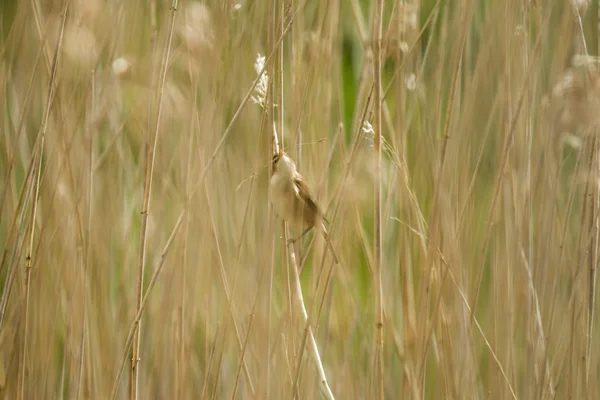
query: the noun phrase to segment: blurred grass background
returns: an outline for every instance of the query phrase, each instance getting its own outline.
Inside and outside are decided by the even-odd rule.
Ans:
[[[303,343],[305,326],[296,306],[280,223],[269,208],[268,187],[271,139],[263,108],[244,99],[257,75],[254,65],[258,53],[269,56],[283,29],[294,20],[273,57],[275,118],[285,148],[308,179],[331,222],[329,231],[342,265],[314,262],[308,239],[295,245],[297,256],[308,260],[302,275],[303,293],[329,384],[338,399],[374,398],[382,377],[386,398],[596,398],[600,390],[596,273],[599,237],[599,147],[598,3],[581,1],[386,0],[383,15],[383,161],[381,177],[375,173],[372,134],[363,129],[362,116],[372,121],[373,52],[372,27],[375,2],[361,0],[291,1],[180,1],[174,10],[170,1],[73,0],[69,1],[0,1],[0,288],[0,395],[8,399],[130,397],[132,355],[127,342],[138,310],[140,269],[143,273],[142,292],[148,294],[140,325],[138,398],[320,398],[319,378],[310,352]],[[376,375],[373,191],[379,179],[383,188],[383,377]],[[153,183],[144,196],[147,175]]]

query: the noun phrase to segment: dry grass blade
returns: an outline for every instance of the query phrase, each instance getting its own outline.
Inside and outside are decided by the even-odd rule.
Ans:
[[[382,40],[382,23],[384,4],[384,0],[378,0],[375,5],[375,11],[373,19],[373,27],[374,89],[374,149],[376,161],[374,200],[374,249],[373,282],[375,293],[375,336],[374,334],[376,369],[375,377],[376,385],[376,397],[382,400],[385,398],[384,383],[384,329],[382,267],[383,263],[383,252],[382,248],[383,234],[382,209],[382,133],[382,105],[383,101],[382,68],[383,57]]]
[[[150,198],[151,194],[154,169],[162,110],[164,91],[171,51],[171,47],[175,22],[175,15],[178,4],[178,0],[173,0],[170,12],[170,27],[167,42],[166,50],[161,67],[162,72],[157,105],[155,128],[148,132],[152,132],[152,136],[148,138],[146,145],[146,159],[144,183],[144,191],[142,211],[141,230],[139,249],[139,255],[137,268],[138,272],[136,291],[136,312],[139,313],[141,309],[143,296],[143,283],[146,255],[146,240],[148,221],[148,214],[150,210]],[[138,398],[139,380],[140,343],[141,337],[140,333],[141,316],[136,325],[135,332],[135,337],[132,351],[131,368],[130,399],[134,400]]]
[[[23,135],[23,126],[25,122],[26,112],[23,112],[16,131],[17,133],[17,139],[14,144],[12,149],[10,150],[8,166],[5,176],[5,182],[8,182],[14,166],[19,144]],[[38,71],[39,62],[42,55],[42,48],[39,49],[34,65],[34,70],[31,76],[23,104],[22,109],[26,110],[28,107],[34,82]],[[9,185],[5,185],[2,191],[2,194],[0,198],[0,223],[2,220],[4,203],[9,190]],[[0,272],[1,274],[3,264],[0,264]]]
[[[25,262],[25,282],[26,288],[24,317],[25,321],[23,347],[22,364],[22,369],[20,377],[20,398],[25,398],[26,383],[27,353],[28,337],[27,339],[28,328],[29,306],[31,281],[32,258],[37,215],[43,166],[43,159],[45,139],[48,125],[48,121],[53,103],[60,50],[66,22],[67,18],[68,4],[67,1],[62,16],[62,20],[59,37],[55,48],[47,97],[47,104],[45,109],[43,122],[40,128],[39,138],[39,145],[37,149],[37,155],[32,162],[35,166],[36,180],[34,185],[35,191],[32,207],[31,218],[29,224],[29,238],[26,251]]]
[[[291,244],[289,247],[290,262],[291,260],[292,277],[294,282],[296,303],[304,320],[304,334],[301,347],[300,356],[303,352],[302,350],[307,340],[309,341],[310,347],[319,375],[322,390],[328,399],[334,399],[334,396],[329,386],[317,344],[314,335],[313,331],[305,305],[299,276],[295,253]],[[298,357],[298,364],[296,370],[296,377],[294,380],[294,386],[292,391],[294,395],[297,391],[298,382],[300,374],[300,365],[302,361],[302,357]]]
[[[512,139],[515,133],[519,117],[527,92],[529,81],[533,73],[533,63],[531,63],[526,74],[513,118],[510,123],[507,139],[504,144],[500,161],[501,162],[496,179],[494,192],[490,209],[490,215],[484,241],[484,245],[482,255],[482,260],[484,259],[488,249],[490,235],[493,223],[492,216],[494,212],[496,204],[502,184],[504,175],[504,170],[506,166],[512,142]],[[476,287],[474,297],[471,308],[473,312],[477,307],[483,276],[483,264],[479,270],[476,282]],[[534,55],[540,43],[541,33],[537,38],[533,50]]]
[[[141,305],[136,314],[130,327],[129,332],[125,341],[125,347],[120,361],[118,365],[116,376],[113,382],[111,394],[111,399],[116,399],[120,380],[126,360],[132,344],[135,332],[147,304],[150,295],[156,283],[166,259],[174,240],[175,239],[183,221],[183,218],[180,218],[175,225],[171,234],[165,245],[161,254],[160,260],[152,276],[145,294],[142,299]]]

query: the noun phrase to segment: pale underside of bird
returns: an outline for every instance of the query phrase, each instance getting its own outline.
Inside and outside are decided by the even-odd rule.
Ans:
[[[271,201],[278,216],[287,222],[299,227],[303,227],[307,231],[314,226],[324,229],[322,222],[323,215],[304,177],[297,172],[296,165],[287,154],[280,150],[273,158],[273,174],[270,181]]]
[[[339,265],[339,259],[329,239],[329,235],[322,220],[327,221],[317,203],[315,198],[312,194],[306,181],[301,174],[297,172],[296,166],[292,159],[281,150],[273,156],[273,173],[270,182],[270,195],[273,206],[278,216],[287,222],[296,226],[304,228],[304,230],[298,237],[288,240],[288,245],[293,243],[315,227],[331,252],[335,263]],[[322,249],[317,252],[322,254]],[[317,247],[323,248],[319,244]]]

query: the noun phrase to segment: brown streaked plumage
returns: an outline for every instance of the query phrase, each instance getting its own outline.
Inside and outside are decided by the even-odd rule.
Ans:
[[[271,201],[279,217],[289,223],[301,226],[307,230],[316,225],[321,228],[326,232],[321,220],[323,215],[304,177],[297,172],[296,165],[281,149],[273,158],[273,174],[270,181]]]
[[[328,246],[332,253],[335,263],[339,265],[339,261],[335,251],[329,239],[328,233],[322,221],[323,220],[327,221],[317,203],[304,177],[298,173],[294,162],[281,149],[273,158],[273,173],[270,182],[270,193],[271,201],[275,210],[279,217],[287,222],[306,228],[299,237],[288,240],[288,245],[293,243],[314,227],[321,232]]]

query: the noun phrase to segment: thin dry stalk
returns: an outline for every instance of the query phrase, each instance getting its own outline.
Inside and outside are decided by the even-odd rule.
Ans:
[[[152,276],[142,300],[141,305],[131,324],[129,332],[125,342],[125,347],[117,369],[116,376],[114,380],[110,398],[113,400],[116,399],[123,368],[124,368],[133,340],[135,331],[138,326],[150,296],[163,267],[167,256],[183,222],[183,217],[180,217],[177,221],[166,244],[165,245],[161,254],[159,263]]]
[[[450,128],[451,125],[456,97],[457,86],[463,60],[463,56],[469,24],[464,22],[461,40],[457,49],[457,54],[456,63],[453,72],[451,85],[448,100],[448,104],[445,121],[444,122],[443,141],[440,156],[440,163],[436,175],[432,200],[432,212],[431,221],[436,222],[439,210],[438,200],[440,195],[441,183],[446,162],[446,158]],[[466,14],[467,10],[463,9],[461,14]]]
[[[475,325],[499,370],[501,374],[504,379],[512,398],[516,400],[518,399],[510,380],[505,371],[491,344],[482,329],[477,319],[478,318],[473,317],[473,322]],[[463,302],[465,309],[473,315],[473,311],[470,308],[467,300],[465,296],[448,265],[444,262],[445,266],[452,281],[454,286],[459,293],[460,297]]]
[[[588,267],[588,301],[587,330],[585,366],[585,387],[588,392],[590,390],[589,381],[589,374],[591,351],[591,342],[593,331],[593,322],[594,310],[595,290],[596,268],[598,260],[598,232],[600,221],[600,185],[595,184],[595,190],[591,188],[591,199],[588,200],[588,234],[587,247],[586,247]],[[589,180],[592,181],[596,167],[600,165],[600,156],[598,153],[600,150],[596,137],[591,137],[591,150],[589,159],[588,174]]]
[[[180,322],[179,330],[180,334],[179,353],[177,383],[176,397],[180,398],[184,398],[184,384],[188,369],[185,364],[186,356],[185,326],[187,305],[186,301],[187,294],[186,287],[188,259],[189,239],[190,217],[189,214],[185,220],[185,224],[183,229],[182,260],[182,265],[180,286],[181,290],[180,305]],[[188,141],[188,153],[185,177],[185,191],[187,197],[191,188],[192,162],[194,152],[193,147],[193,119],[194,111],[197,106],[197,102],[193,102],[193,108],[190,113],[190,129]]]
[[[377,384],[376,397],[383,400],[385,395],[384,388],[384,353],[383,349],[384,343],[383,289],[382,278],[382,224],[382,153],[381,149],[382,137],[382,50],[382,19],[384,0],[378,0],[375,6],[373,29],[374,84],[374,150],[376,159],[375,170],[376,179],[374,193],[374,265],[373,272],[374,276],[375,304],[375,348],[376,372],[375,377]]]
[[[93,200],[94,150],[94,132],[91,128],[91,123],[88,133],[88,193],[87,197],[88,201],[86,234],[85,237],[85,250],[82,280],[83,303],[82,310],[82,330],[80,342],[80,355],[78,368],[77,397],[79,400],[81,393],[81,384],[83,372],[83,367],[85,348],[85,341],[87,325],[87,299],[88,295],[87,290],[88,273],[90,261],[91,246],[92,220],[93,211],[92,204]],[[92,71],[91,109],[91,121],[95,120],[96,104],[96,76],[95,71]]]
[[[585,381],[587,390],[591,395],[589,383],[592,348],[595,304],[596,278],[599,259],[600,231],[600,185],[596,185],[596,189],[593,193],[592,200],[590,204],[590,231],[593,235],[588,252],[590,253],[589,261],[588,288],[588,318],[586,351],[585,364]],[[593,155],[590,160],[590,181],[592,178],[591,171],[597,167],[596,173],[600,173],[600,144],[596,135],[592,135],[592,151]],[[589,54],[583,26],[582,13],[579,8],[574,7],[576,12],[576,25],[581,41],[581,45],[585,56],[589,58]],[[591,84],[592,76],[591,69],[589,65],[586,69],[587,75],[586,83]],[[595,32],[597,35],[597,21],[598,15],[592,15],[593,20],[596,27]]]
[[[162,73],[159,91],[157,115],[153,134],[147,142],[146,160],[144,186],[144,194],[142,210],[141,233],[139,249],[138,268],[138,277],[136,289],[136,309],[139,314],[141,309],[143,296],[143,280],[145,265],[145,257],[147,226],[154,167],[161,115],[164,90],[170,55],[175,19],[175,14],[178,4],[178,0],[173,0],[171,8],[170,19],[170,27],[166,50],[162,65]],[[134,400],[138,398],[140,348],[140,329],[141,319],[136,326],[134,344],[132,349],[130,399]]]
[[[535,63],[531,61],[528,66],[524,79],[516,108],[509,126],[507,137],[504,143],[501,155],[500,164],[497,173],[492,200],[489,213],[490,215],[485,232],[482,252],[481,265],[478,272],[476,280],[476,286],[474,298],[471,308],[472,314],[476,310],[483,278],[485,256],[487,252],[490,240],[493,221],[493,215],[499,196],[500,191],[504,177],[509,154],[513,143],[513,137],[515,133],[521,110],[527,93],[527,89],[530,83],[530,79],[534,70],[533,66]],[[536,54],[537,49],[541,42],[541,32],[536,39],[535,43],[532,49],[532,54]],[[474,314],[470,315],[473,319]]]
[[[270,346],[271,340],[272,302],[273,294],[274,248],[274,233],[272,233],[268,251],[270,255],[268,265],[269,263],[268,289],[266,301],[267,309],[267,326],[266,339],[264,343],[265,349],[263,352],[264,356],[265,376],[264,391],[263,396],[268,398],[270,392],[269,388],[271,372],[271,350]],[[275,57],[267,64],[269,80],[268,82],[266,112],[268,129],[271,131],[271,136],[274,140],[268,150],[280,151],[276,145],[277,134],[276,132],[274,103],[276,94],[275,90],[276,70],[276,59],[279,57]],[[278,0],[273,0],[269,3],[268,32],[268,46],[269,52],[277,52],[280,56],[283,52],[284,41],[282,40],[279,46],[274,46],[274,42],[276,35]],[[268,216],[269,226],[273,226],[272,221],[273,215],[271,206],[268,209]],[[273,155],[267,152],[267,159],[270,161]],[[281,129],[282,145],[283,146],[284,133]],[[272,162],[271,164],[269,177],[272,177]],[[283,82],[280,82],[282,92],[283,90]],[[280,107],[284,106],[281,101]],[[285,223],[283,226],[285,232]]]
[[[444,268],[445,275],[449,276],[462,301],[465,308],[472,316],[474,311],[472,311],[465,294],[455,277],[450,266],[446,260],[441,250],[435,241],[424,232],[418,232],[417,230],[410,228],[412,232],[426,240],[434,250],[439,257]],[[476,317],[473,317],[473,322],[485,343],[485,344],[502,376],[508,388],[512,398],[516,400],[518,398],[511,382],[493,347],[480,325]],[[438,301],[442,298],[439,295]]]
[[[246,232],[246,228],[254,186],[257,174],[259,157],[257,157],[250,180],[250,186],[242,223],[240,238],[238,242],[233,284],[229,291],[226,275],[222,272],[221,274],[228,303],[228,314],[233,322],[237,340],[240,351],[240,365],[243,365],[245,375],[252,395],[256,392],[244,357],[247,340],[242,341],[237,323],[237,318],[233,309],[236,290],[238,281],[243,240]],[[263,114],[262,125],[257,143],[256,154],[259,154],[258,148],[263,131],[266,114]],[[230,318],[226,320],[222,336],[224,341],[227,336]],[[239,369],[235,381],[233,393],[236,393],[239,377]],[[221,354],[217,365],[220,368],[223,354]],[[250,325],[247,330],[246,339],[250,333]],[[251,319],[253,319],[254,313],[253,311]]]
[[[228,306],[228,313],[233,316],[232,308],[238,280],[240,265],[240,260],[242,249],[243,240],[245,235],[252,195],[255,184],[258,166],[258,162],[259,158],[257,157],[255,162],[248,192],[248,196],[242,222],[240,237],[238,242],[234,278],[231,293],[231,297]],[[247,342],[250,332],[250,323],[247,330],[246,339],[242,346],[240,358],[240,365],[243,365],[248,381],[252,395],[254,395],[254,387],[249,375],[244,357]],[[233,395],[235,395],[239,381],[240,369],[238,368],[234,385]],[[260,136],[261,138],[264,126],[260,130],[259,138],[257,141],[257,145],[256,154],[259,154]],[[263,114],[262,121],[264,125],[265,119]],[[226,322],[226,329],[227,329],[229,318]],[[254,313],[253,310],[251,319],[253,319]],[[227,331],[225,329],[225,333],[223,336],[225,337]],[[261,277],[258,282],[262,282]],[[257,289],[257,297],[259,291]]]
[[[371,102],[371,97],[373,93],[374,87],[372,84],[364,105],[360,123],[357,127],[357,132],[354,136],[353,144],[344,169],[344,173],[336,193],[332,198],[332,202],[335,201],[333,213],[330,222],[330,226],[334,226],[339,212],[341,201],[343,191],[350,173],[352,164],[362,139],[361,131]],[[300,371],[300,364],[306,341],[306,331],[299,351],[296,355],[299,361],[294,382],[294,396],[297,396],[298,387],[298,382]],[[339,260],[331,243],[330,234],[326,239],[328,246],[331,250],[337,265],[339,265]],[[333,269],[330,269],[325,286],[327,288]],[[298,275],[302,273],[304,263],[302,261]],[[322,300],[319,310],[318,315],[320,315],[323,303]],[[287,239],[286,233],[284,230],[284,244]],[[285,247],[283,254],[288,261]],[[326,253],[324,253],[321,265],[323,264]],[[328,204],[327,209],[330,209],[332,204]],[[288,269],[293,269],[288,265]],[[309,244],[308,249],[312,246]]]
[[[538,342],[541,348],[542,360],[544,371],[540,393],[543,395],[546,385],[543,383],[547,382],[547,389],[551,396],[555,397],[554,382],[550,365],[546,356],[547,352],[546,336],[543,323],[538,293],[535,285],[533,272],[534,258],[534,217],[533,202],[530,198],[527,202],[528,225],[527,246],[527,253],[521,246],[521,254],[524,266],[527,272],[529,292],[528,301],[528,320],[530,317],[532,308],[535,316],[535,323],[531,326],[537,326],[537,332]],[[532,100],[535,94],[535,90],[532,86],[525,96],[526,108],[525,117],[526,123],[527,156],[526,161],[527,165],[526,170],[528,187],[527,189],[529,193],[533,193],[532,184],[533,180],[532,175],[532,161],[534,132],[532,115]],[[525,41],[523,45],[523,71],[527,69],[531,61],[529,55],[529,42]],[[529,10],[523,21],[533,20]]]
[[[244,367],[245,375],[252,393],[254,393],[254,387],[244,357],[244,351],[245,345],[242,341],[237,322],[237,318],[234,307],[233,299],[235,291],[235,286],[237,279],[237,268],[234,279],[234,286],[230,289],[226,273],[217,231],[217,226],[214,221],[213,214],[211,210],[211,200],[209,195],[209,191],[205,183],[205,194],[207,202],[207,212],[208,213],[218,258],[219,262],[219,270],[224,290],[229,306],[230,311],[229,316],[233,322],[236,337],[241,354],[240,358],[240,362]],[[222,351],[217,364],[217,373],[215,385],[215,390],[213,393],[213,399],[217,395],[218,383],[220,376],[221,364],[225,351]],[[223,343],[226,343],[227,331],[229,319],[228,319],[225,326],[223,335]],[[251,331],[248,326],[247,337]]]
[[[21,254],[21,252],[25,243],[26,235],[20,235],[19,237],[15,238],[12,247],[12,252],[6,277],[6,280],[3,289],[2,298],[0,301],[0,332],[4,324],[8,302],[12,291],[12,287],[16,274],[15,272],[17,263],[15,261],[17,254]],[[15,215],[19,215],[19,226],[21,231],[25,231],[25,217],[26,209],[22,208],[20,214],[16,213]],[[29,183],[24,188],[28,188],[26,202],[28,203],[33,192],[34,185]]]
[[[8,243],[13,242],[10,259],[8,259],[8,269],[0,303],[0,331],[2,331],[5,316],[13,281],[15,260],[21,252],[26,235],[17,235],[17,232],[24,232],[24,228],[26,221],[25,217],[35,186],[32,181],[35,168],[36,153],[34,153],[26,174],[19,196],[15,213],[11,225],[2,258],[0,262],[0,274],[6,262],[9,248]]]
[[[599,259],[600,231],[600,185],[596,185],[592,205],[593,209],[592,214],[593,217],[590,222],[593,229],[593,239],[590,245],[590,251],[591,255],[590,260],[589,277],[588,310],[588,319],[586,359],[586,382],[589,382],[590,376],[590,369],[592,353],[593,334],[595,302],[597,271]],[[600,143],[595,136],[592,144],[596,147],[594,163],[597,169],[596,173],[600,173]]]
[[[261,290],[264,275],[266,266],[261,269],[261,271],[258,279],[258,283],[253,303],[251,315],[248,325],[245,338],[243,344],[237,369],[236,373],[236,377],[232,393],[231,399],[234,400],[236,396],[240,373],[242,367],[245,363],[245,355],[250,336],[253,321],[256,314],[256,308],[258,304],[258,301]],[[273,268],[269,268],[270,270]]]
[[[412,44],[404,56],[401,63],[395,68],[394,73],[389,82],[386,89],[384,90],[383,99],[386,99],[392,88],[394,84],[401,74],[400,73],[403,69],[404,63],[413,53],[420,43],[422,37],[425,32],[429,29],[434,17],[437,13],[441,4],[442,0],[438,0],[434,6],[429,13],[427,18],[423,24],[420,30],[416,36]]]
[[[236,319],[233,310],[234,298],[238,281],[240,262],[243,240],[246,232],[246,228],[250,206],[257,174],[259,158],[256,158],[250,180],[250,187],[248,193],[240,235],[237,248],[237,252],[234,276],[233,284],[229,295],[226,290],[226,294],[228,297],[228,313],[236,324]],[[254,388],[244,357],[247,339],[242,343],[237,325],[235,325],[237,338],[241,353],[240,361],[243,365],[245,374],[252,393],[254,396]],[[254,153],[259,154],[259,148],[266,118],[266,113],[263,113],[263,117],[261,120],[261,127],[257,143],[257,147]],[[229,319],[227,319],[225,325],[223,336],[227,335]],[[235,394],[239,378],[239,369],[234,386],[234,394]],[[250,329],[248,328],[246,336],[250,335]]]
[[[24,132],[24,124],[30,104],[29,100],[33,89],[34,80],[37,75],[39,63],[43,52],[43,47],[40,47],[37,54],[33,69],[21,109],[23,110],[21,117],[16,129],[17,137],[9,153],[8,167],[5,175],[4,182],[9,182],[11,174],[13,170],[18,147]],[[10,185],[6,184],[3,189],[0,199],[0,223],[2,220],[4,204]],[[0,275],[2,272],[2,268],[4,264],[0,262]]]
[[[305,305],[302,293],[302,289],[299,276],[295,253],[293,249],[293,245],[290,243],[288,247],[289,251],[293,278],[295,287],[295,296],[298,309],[299,308],[305,324],[305,337],[303,340],[303,347],[307,337],[310,342],[310,346],[312,351],[314,360],[321,380],[321,388],[328,399],[335,399],[329,386],[319,352],[318,348],[308,316]],[[298,364],[296,370],[296,376],[292,393],[296,393],[302,357],[298,357]]]
[[[29,227],[29,238],[26,251],[25,264],[25,282],[26,288],[24,317],[25,321],[21,370],[19,395],[21,399],[25,399],[27,356],[27,345],[29,305],[30,296],[32,260],[32,255],[37,214],[43,166],[43,157],[45,140],[50,112],[53,102],[60,50],[66,22],[68,9],[68,1],[63,11],[62,20],[59,36],[55,49],[48,91],[48,98],[40,131],[40,140],[37,155],[32,162],[37,162],[35,189],[35,194],[33,199],[32,212]]]
[[[585,241],[586,233],[590,233],[585,224],[586,219],[590,210],[594,206],[589,204],[594,184],[591,179],[587,179],[583,193],[583,197],[579,225],[579,229],[577,238],[578,248],[576,263],[577,268],[573,278],[574,282],[580,273],[588,255],[586,249],[590,247],[591,235]],[[578,315],[577,304],[577,292],[575,284],[569,298],[571,315],[569,352],[570,364],[570,375],[571,379],[568,382],[569,393],[578,393],[579,385],[576,364],[579,358],[576,354],[576,341],[577,325],[576,323]],[[594,164],[593,161],[596,148],[592,146],[589,152],[587,164],[587,176],[589,177]]]
[[[457,47],[456,54],[456,63],[454,66],[447,107],[442,138],[439,162],[434,181],[433,192],[431,204],[432,209],[430,217],[430,226],[433,232],[434,238],[437,242],[442,242],[442,225],[440,217],[441,212],[440,193],[442,190],[444,171],[446,163],[449,136],[452,119],[455,107],[457,86],[463,61],[463,56],[470,23],[470,9],[467,3],[462,3],[461,10],[461,14],[466,16],[460,36],[460,41]],[[424,319],[423,324],[423,329],[426,333],[422,342],[423,347],[421,364],[419,368],[419,381],[422,385],[421,389],[424,393],[425,372],[425,368],[430,346],[430,341],[435,339],[436,332],[434,332],[436,326],[435,322],[428,325]],[[445,312],[441,308],[442,304],[441,299],[441,284],[438,284],[435,290],[430,291],[433,293],[439,291],[437,300],[434,304],[433,314],[436,321],[439,312],[443,321]],[[428,288],[432,286],[434,273],[432,268],[426,279]],[[429,311],[430,299],[428,296],[427,301],[427,308]]]
[[[208,361],[208,366],[204,375],[204,382],[200,398],[202,399],[206,399],[206,393],[207,393],[209,377],[212,370],[213,363],[214,357],[216,351],[217,341],[220,336],[219,333],[219,327],[218,324],[215,331],[215,335],[214,339],[212,343],[210,354]]]

